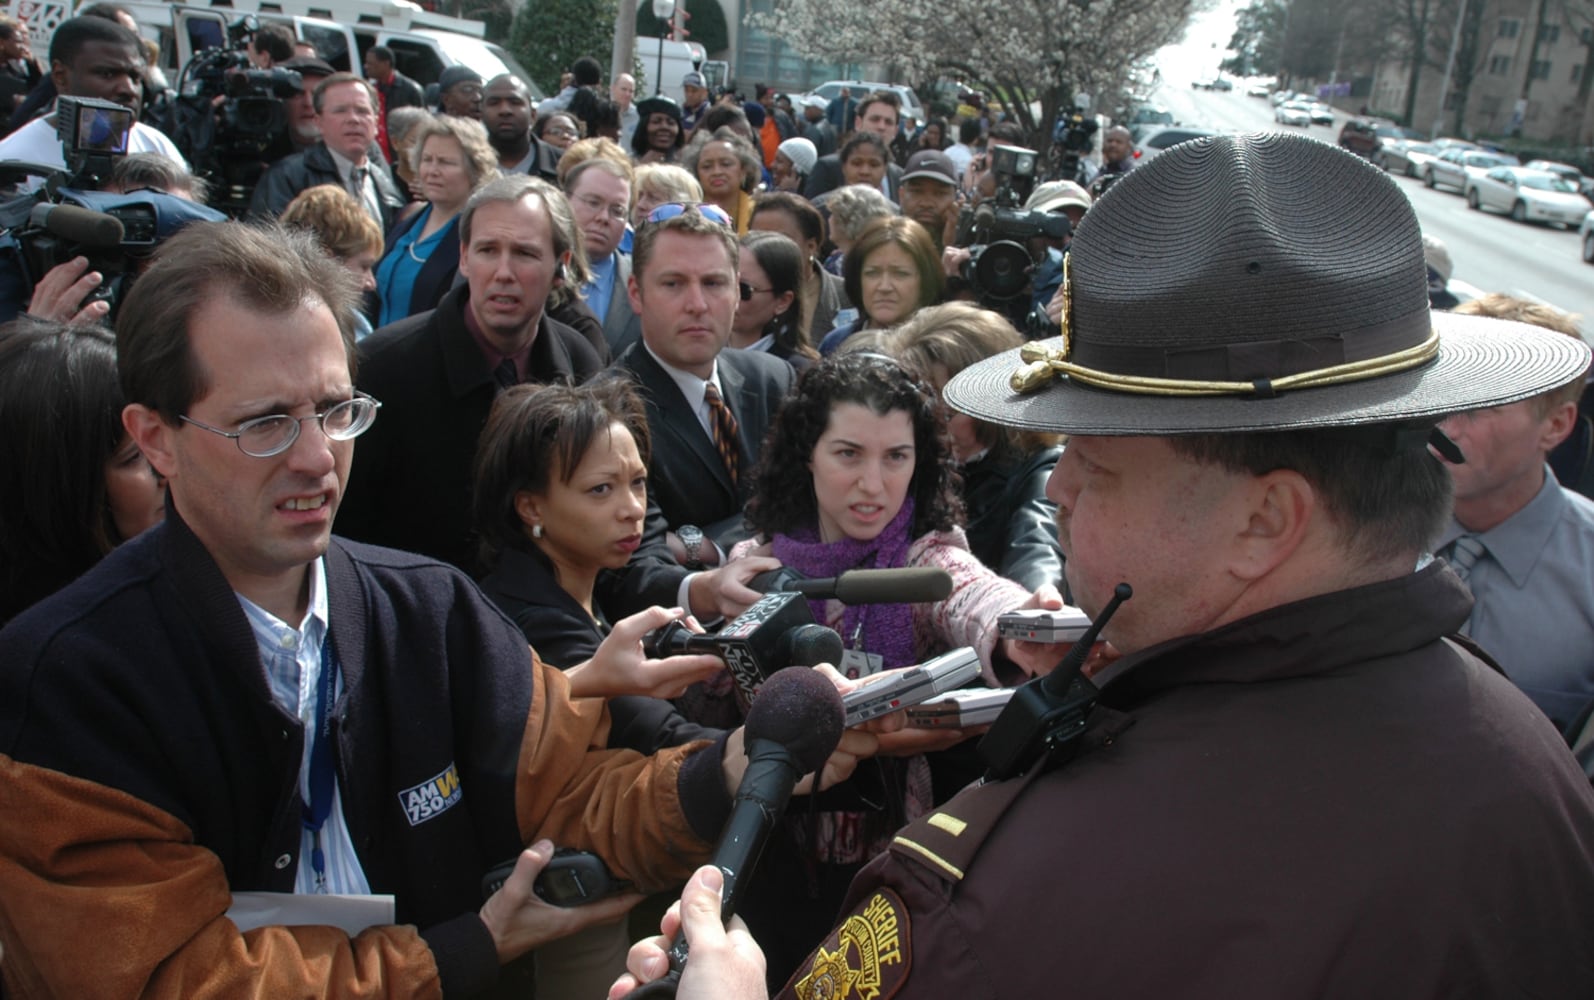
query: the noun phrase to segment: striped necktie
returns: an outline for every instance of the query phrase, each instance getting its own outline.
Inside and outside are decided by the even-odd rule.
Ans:
[[[737,485],[740,468],[740,459],[738,441],[738,429],[736,421],[713,383],[705,383],[705,398],[710,410],[710,422],[714,444],[726,468],[733,487]]]
[[[1468,581],[1471,571],[1477,563],[1488,551],[1477,535],[1468,532],[1457,537],[1446,550],[1444,554],[1452,569],[1464,583]]]

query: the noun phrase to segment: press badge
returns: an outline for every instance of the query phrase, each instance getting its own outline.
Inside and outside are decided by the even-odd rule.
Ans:
[[[878,654],[869,653],[859,649],[849,649],[844,651],[839,667],[841,673],[846,677],[854,680],[880,672],[883,668],[883,657]]]

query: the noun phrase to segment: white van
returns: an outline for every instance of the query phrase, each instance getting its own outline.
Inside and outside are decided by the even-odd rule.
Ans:
[[[678,102],[682,100],[682,81],[688,72],[701,72],[706,58],[706,52],[700,43],[674,41],[651,37],[636,37],[635,42],[635,56],[643,74],[637,85],[637,100],[659,92]],[[712,87],[714,82],[705,80]]]
[[[467,65],[487,79],[508,71],[525,81],[536,98],[542,95],[524,68],[506,50],[482,37],[486,27],[480,22],[428,12],[408,0],[229,0],[207,4],[168,3],[157,0],[118,0],[138,21],[141,34],[159,44],[161,69],[175,86],[181,70],[200,50],[227,45],[228,27],[246,14],[253,14],[260,23],[281,23],[291,28],[299,39],[310,42],[334,69],[363,75],[363,54],[374,44],[385,44],[394,50],[397,68],[423,85],[435,82],[447,66]],[[3,0],[4,11],[29,23],[35,53],[46,53],[55,28],[64,17],[63,8],[27,0]]]

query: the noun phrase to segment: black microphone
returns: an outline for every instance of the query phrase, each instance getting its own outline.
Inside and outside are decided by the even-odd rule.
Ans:
[[[834,599],[849,605],[893,603],[929,603],[945,599],[951,592],[951,576],[944,570],[932,567],[916,567],[850,570],[829,578],[808,578],[787,566],[754,576],[749,582],[749,588],[765,592],[795,592],[816,600]]]
[[[678,621],[652,631],[642,638],[645,654],[654,658],[689,653],[704,653],[722,658],[749,702],[763,683],[780,669],[793,665],[795,657],[834,663],[840,658],[841,641],[834,631],[817,625],[805,598],[792,592],[766,595],[716,633],[693,633]],[[812,630],[819,629],[835,638],[822,637]]]
[[[789,629],[780,635],[776,648],[776,661],[792,666],[812,667],[824,662],[836,667],[844,653],[844,643],[836,630],[817,624],[804,624]]]
[[[803,775],[818,771],[838,745],[844,726],[844,710],[839,692],[823,675],[802,666],[777,671],[764,685],[747,714],[743,741],[749,761],[734,798],[731,814],[715,848],[711,862],[723,872],[722,917],[728,921],[736,910],[749,874],[756,865],[768,835],[783,814],[795,784]],[[689,950],[683,933],[678,933],[669,950],[671,970],[666,976],[632,992],[630,998],[674,996]]]
[[[30,211],[29,224],[63,239],[86,246],[109,248],[121,246],[125,233],[122,221],[111,215],[71,205],[46,203],[37,205]]]

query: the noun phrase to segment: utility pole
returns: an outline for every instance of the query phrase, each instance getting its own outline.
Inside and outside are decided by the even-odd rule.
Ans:
[[[1533,31],[1526,68],[1518,100],[1513,112],[1508,131],[1513,136],[1520,137],[1522,131],[1542,38],[1548,0],[1539,0],[1536,22],[1533,26]]]
[[[1430,138],[1438,138],[1442,131],[1444,107],[1448,95],[1461,34],[1469,0],[1462,0],[1459,10],[1444,74],[1439,94],[1435,117]]]

